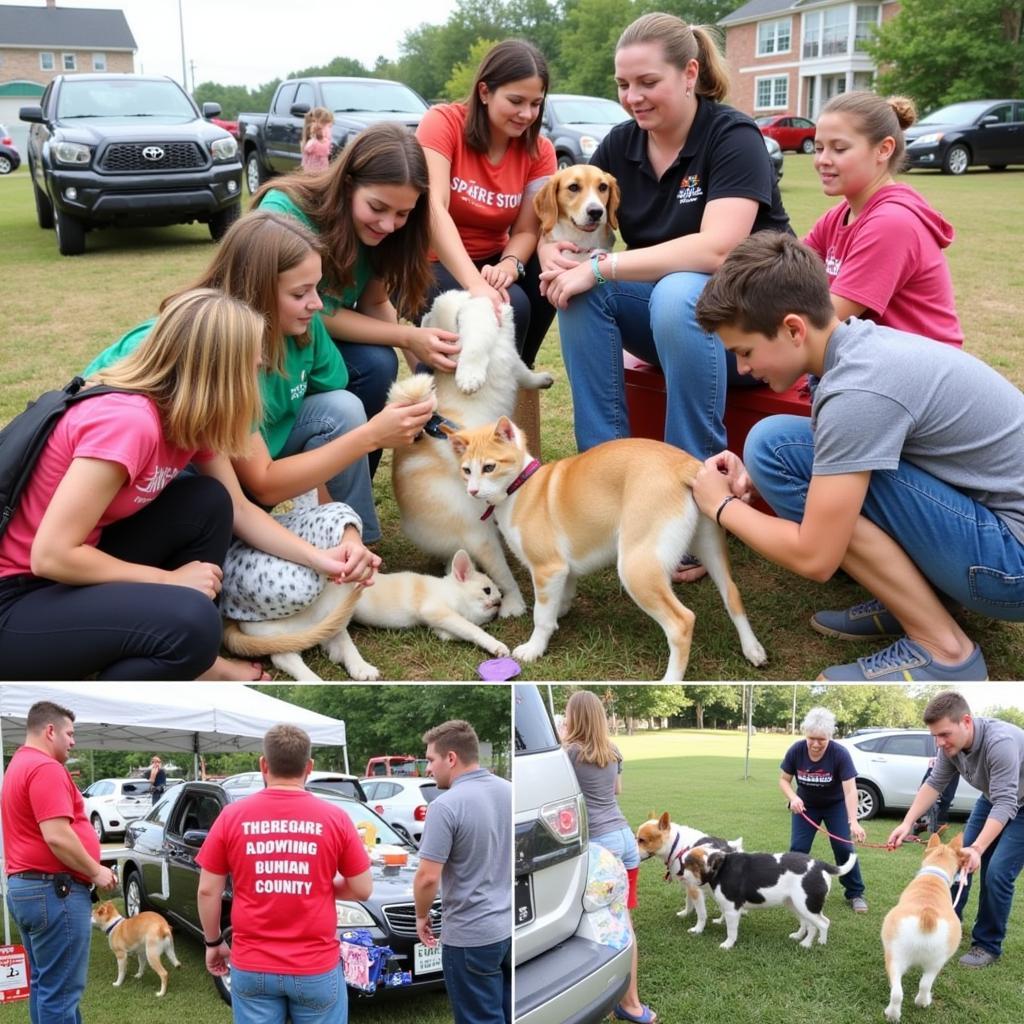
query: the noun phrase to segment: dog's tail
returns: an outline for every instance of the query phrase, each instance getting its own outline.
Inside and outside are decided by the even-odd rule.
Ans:
[[[241,657],[260,657],[274,654],[303,652],[336,634],[347,626],[360,596],[360,590],[354,585],[348,585],[350,591],[323,618],[313,625],[299,632],[273,635],[257,635],[244,632],[239,623],[226,618],[224,625],[223,643],[228,650]]]
[[[412,404],[424,401],[434,392],[435,383],[432,374],[418,373],[401,380],[397,380],[392,384],[387,397],[387,403]]]
[[[837,876],[841,876],[845,875],[853,869],[857,861],[857,854],[851,850],[850,856],[844,864],[838,867],[826,863],[825,867],[829,874],[833,874]]]

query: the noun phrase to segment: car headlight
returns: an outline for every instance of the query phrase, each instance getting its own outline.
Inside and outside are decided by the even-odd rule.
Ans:
[[[361,904],[336,901],[337,919],[338,928],[365,927],[372,927],[376,925],[375,920]]]
[[[597,148],[599,140],[591,136],[585,135],[579,139],[580,149],[582,154],[589,159]]]
[[[944,136],[944,132],[936,132],[920,136],[908,144],[908,148],[920,146],[927,146],[934,145],[941,141]]]
[[[83,144],[63,141],[56,144],[53,148],[54,157],[59,163],[74,165],[88,165],[91,160],[91,151],[89,147]]]
[[[230,136],[225,138],[216,140],[212,143],[210,149],[215,160],[229,160],[234,158],[238,151],[238,146],[236,140]]]

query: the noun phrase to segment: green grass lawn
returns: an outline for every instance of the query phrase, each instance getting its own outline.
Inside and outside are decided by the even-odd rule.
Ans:
[[[784,908],[754,909],[742,919],[734,949],[721,950],[725,926],[709,923],[701,936],[687,933],[695,920],[675,917],[683,904],[681,886],[665,881],[661,860],[641,863],[638,906],[633,915],[639,944],[640,995],[666,1023],[699,1022],[707,1024],[843,1024],[882,1019],[889,993],[880,938],[881,921],[920,865],[922,847],[907,844],[895,852],[861,847],[859,854],[870,911],[865,915],[852,914],[835,879],[824,912],[832,920],[827,945],[804,950],[786,936],[796,928],[794,915]],[[790,815],[777,785],[780,759],[794,737],[759,732],[752,740],[749,778],[744,778],[745,737],[741,733],[672,731],[617,737],[625,765],[620,805],[631,827],[667,809],[674,820],[726,838],[743,837],[746,851],[780,852],[789,848]],[[983,971],[966,970],[951,961],[937,978],[931,1008],[922,1011],[913,1004],[920,973],[913,971],[904,978],[903,1024],[949,1024],[970,1019],[999,1024],[1020,1020],[1022,963],[1024,952],[1024,911],[1019,902],[1012,913],[1002,962]],[[883,843],[898,820],[894,815],[864,822],[869,842]],[[965,915],[965,951],[978,900],[973,891]],[[817,837],[812,852],[823,860],[834,860],[828,841]],[[955,820],[949,839],[964,823]]]
[[[91,232],[85,257],[59,257],[53,234],[36,227],[29,179],[24,169],[0,180],[0,302],[6,322],[0,345],[0,422],[4,422],[40,391],[62,384],[104,346],[153,313],[163,295],[199,274],[213,253],[207,229],[201,225],[145,230]],[[1015,214],[1024,195],[1024,172],[992,173],[981,169],[957,178],[917,171],[906,179],[953,222],[959,234],[949,256],[968,348],[1020,386],[1024,384],[1024,336],[1019,328],[1024,310],[1024,267],[1018,257],[1020,235]],[[730,548],[736,577],[754,629],[769,653],[769,665],[757,671],[746,662],[713,586],[708,581],[677,591],[698,617],[688,678],[715,680],[811,680],[827,665],[869,653],[877,644],[839,644],[811,632],[806,622],[817,607],[844,607],[865,595],[845,578],[822,585],[801,579],[761,559],[733,540]],[[660,628],[632,604],[611,568],[581,580],[577,600],[540,663],[524,667],[523,678],[562,680],[656,679],[662,676],[668,653]],[[359,628],[353,634],[364,657],[391,679],[472,680],[485,653],[465,643],[443,643],[424,630],[391,633]],[[556,322],[537,363],[554,374],[556,385],[542,397],[542,457],[548,461],[573,454],[571,399],[559,351]],[[965,628],[984,649],[992,679],[1024,678],[1024,627],[966,615]],[[809,156],[786,154],[782,194],[796,230],[802,234],[833,202],[822,194]],[[440,566],[417,551],[400,535],[387,460],[374,483],[385,536],[381,549],[389,570],[439,571]],[[511,647],[528,639],[532,627],[527,617],[495,624],[491,631]],[[343,671],[312,651],[306,660],[326,679],[344,678]],[[529,578],[520,570],[520,585],[530,594]]]
[[[164,997],[158,999],[159,980],[147,964],[142,979],[133,978],[138,963],[130,956],[126,980],[119,990],[111,987],[117,975],[116,961],[103,934],[93,930],[87,988],[81,1004],[82,1018],[92,1024],[112,1024],[117,1021],[133,1024],[179,1024],[186,1019],[203,1024],[231,1024],[231,1009],[221,1000],[205,967],[204,951],[199,942],[175,929],[175,950],[182,967],[177,971],[164,960],[169,972],[168,989]],[[396,991],[372,998],[350,996],[350,1020],[355,1024],[450,1024],[452,1017],[444,989],[412,995]],[[27,1000],[3,1007],[3,1024],[27,1024],[29,1017]],[[13,942],[19,942],[15,928]]]

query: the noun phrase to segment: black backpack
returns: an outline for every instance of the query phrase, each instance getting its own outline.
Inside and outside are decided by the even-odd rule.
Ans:
[[[25,411],[13,418],[0,432],[0,538],[3,535],[15,511],[19,499],[49,436],[69,405],[82,399],[126,390],[108,385],[97,385],[83,391],[84,379],[76,376],[64,389],[47,392],[28,404]]]

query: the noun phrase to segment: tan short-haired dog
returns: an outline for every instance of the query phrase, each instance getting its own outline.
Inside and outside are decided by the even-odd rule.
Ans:
[[[961,922],[954,911],[951,887],[962,858],[962,834],[958,834],[948,845],[944,845],[939,835],[935,833],[928,842],[921,869],[902,893],[899,902],[884,918],[881,935],[885,954],[886,971],[890,982],[890,1001],[883,1014],[890,1021],[900,1021],[903,997],[902,976],[910,967],[921,967],[922,973],[915,1002],[921,1008],[931,1005],[933,984],[939,972],[958,947],[962,933]]]
[[[534,629],[529,641],[513,650],[514,658],[528,663],[544,655],[550,638],[574,597],[577,577],[615,563],[622,584],[638,606],[658,622],[667,637],[670,655],[664,681],[678,681],[686,674],[695,617],[675,596],[670,575],[686,551],[701,559],[717,587],[738,634],[745,657],[756,666],[767,659],[748,622],[738,590],[731,577],[723,530],[699,512],[689,487],[703,463],[677,448],[659,441],[637,438],[608,441],[576,456],[542,466],[527,452],[521,431],[505,416],[495,423],[472,430],[447,430],[469,496],[480,500],[481,511],[489,504],[502,536],[519,559],[530,569],[534,587]]]
[[[592,250],[612,251],[615,241],[614,231],[617,227],[617,213],[620,197],[619,187],[614,176],[593,165],[577,164],[560,170],[551,176],[534,197],[534,208],[540,221],[541,235],[545,241],[570,241],[580,249],[580,253],[565,252],[569,258],[585,259]]]
[[[143,955],[160,979],[160,988],[156,996],[162,997],[167,990],[168,973],[162,964],[160,957],[163,952],[174,967],[179,968],[180,964],[175,955],[172,932],[169,924],[160,914],[149,911],[127,918],[122,916],[113,902],[105,901],[94,905],[91,918],[92,924],[106,933],[110,947],[117,960],[118,974],[113,986],[121,987],[126,974],[128,954],[136,954],[138,961],[138,970],[133,977],[140,978],[144,971]]]

